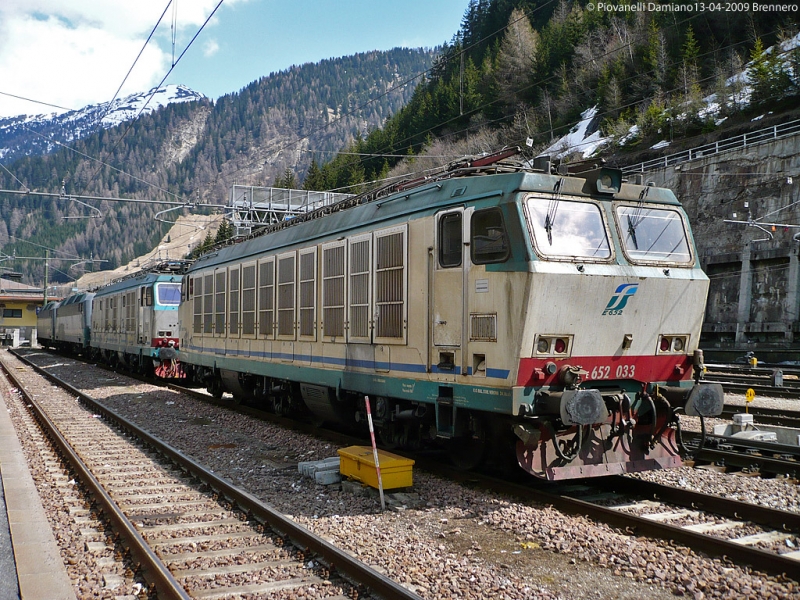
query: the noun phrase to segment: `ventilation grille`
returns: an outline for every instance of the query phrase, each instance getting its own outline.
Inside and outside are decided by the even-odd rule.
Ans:
[[[470,332],[470,341],[489,341],[493,342],[497,340],[496,325],[496,314],[470,314],[471,325]]]
[[[315,254],[311,252],[300,255],[300,277],[299,286],[300,296],[299,300],[300,318],[300,336],[313,336],[315,333],[315,272]]]
[[[255,332],[255,297],[256,293],[255,288],[256,284],[255,277],[256,270],[254,265],[249,265],[242,268],[242,334],[252,336]]]
[[[259,264],[259,335],[271,336],[273,331],[274,315],[274,260]]]
[[[278,260],[278,334],[285,336],[294,336],[294,331],[295,282],[295,256],[290,256]]]
[[[239,269],[232,269],[229,274],[229,331],[231,336],[238,336],[239,332],[240,277],[239,276]],[[223,330],[218,329],[217,332],[224,333]]]
[[[376,299],[377,315],[376,336],[384,338],[403,338],[404,280],[404,258],[403,245],[404,232],[394,234],[380,237],[376,239],[377,250],[376,263]]]
[[[338,246],[324,249],[323,254],[323,310],[324,336],[329,337],[340,337],[344,335],[345,276],[345,245]]]
[[[370,291],[369,285],[370,255],[370,239],[361,241],[350,244],[350,293],[349,338],[369,338],[369,313]]]
[[[209,335],[212,331],[213,307],[212,308],[213,300],[214,281],[213,274],[209,274],[204,277],[204,282],[203,286],[204,292],[204,303],[203,332]]]

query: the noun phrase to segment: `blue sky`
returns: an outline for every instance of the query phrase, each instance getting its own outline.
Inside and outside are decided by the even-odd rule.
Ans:
[[[184,84],[212,98],[238,90],[257,78],[298,64],[367,51],[398,47],[433,47],[450,40],[457,31],[469,0],[225,0],[165,83]],[[0,0],[0,116],[46,113],[110,100],[121,83],[169,0]],[[145,49],[122,90],[122,94],[146,90],[160,82],[172,64],[172,24],[174,15],[176,59],[215,7],[219,0],[173,0],[154,38]]]

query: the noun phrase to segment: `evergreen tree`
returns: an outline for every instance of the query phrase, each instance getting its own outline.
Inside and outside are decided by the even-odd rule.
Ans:
[[[784,63],[775,51],[777,47],[773,48],[773,52],[765,51],[762,41],[758,38],[751,53],[751,64],[747,71],[747,75],[752,88],[751,102],[758,104],[763,104],[783,98],[792,86],[792,81],[786,70]]]
[[[323,172],[315,158],[314,157],[303,182],[303,187],[302,189],[310,191],[325,191],[327,188]]]
[[[291,168],[287,167],[284,171],[282,175],[276,177],[273,187],[279,188],[290,189],[297,189],[297,182],[295,174]]]
[[[501,104],[507,106],[514,107],[519,104],[525,87],[533,72],[538,40],[538,35],[533,29],[525,13],[520,8],[515,8],[512,12],[508,22],[508,27],[500,45],[493,74],[496,93]]]

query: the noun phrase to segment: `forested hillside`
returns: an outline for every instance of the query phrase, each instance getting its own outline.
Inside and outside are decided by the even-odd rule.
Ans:
[[[585,110],[597,106],[596,126],[611,139],[610,151],[621,153],[645,149],[660,139],[679,140],[729,127],[771,110],[775,114],[795,108],[800,94],[800,49],[787,42],[798,33],[798,13],[774,11],[698,11],[693,3],[678,0],[653,4],[662,10],[642,10],[633,2],[594,3],[564,0],[470,0],[458,33],[438,57],[430,78],[416,89],[412,100],[382,128],[355,142],[345,153],[323,167],[309,186],[315,188],[334,187],[362,176],[366,181],[380,176],[400,160],[397,156],[424,153],[442,155],[465,149],[476,151],[491,143],[513,145],[533,144],[529,153],[534,155],[570,129]],[[785,46],[769,53],[764,49],[783,41]],[[352,152],[376,156],[354,161]],[[416,168],[433,164],[428,160]]]
[[[416,82],[413,78],[430,67],[435,52],[427,50],[396,49],[386,52],[371,52],[299,66],[267,76],[214,102],[208,100],[171,105],[131,122],[93,135],[53,154],[19,159],[0,172],[0,189],[60,192],[63,180],[66,194],[225,204],[231,184],[271,185],[288,170],[301,178],[315,157],[319,162],[367,132],[378,128],[410,99]],[[105,258],[104,268],[113,268],[151,249],[168,228],[152,217],[166,206],[91,201],[103,216],[71,199],[3,194],[0,202],[0,247],[6,253],[21,256],[43,256],[45,246],[73,256]],[[24,282],[41,283],[45,264],[39,261],[4,263],[25,274]],[[65,281],[67,264],[54,266],[50,279]],[[69,276],[81,275],[81,269],[72,269]]]

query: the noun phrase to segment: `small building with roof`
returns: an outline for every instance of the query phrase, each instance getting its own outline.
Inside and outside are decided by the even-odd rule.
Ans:
[[[40,287],[31,286],[12,280],[0,277],[0,343],[5,346],[34,345],[36,341],[37,312],[44,304],[44,290]]]

